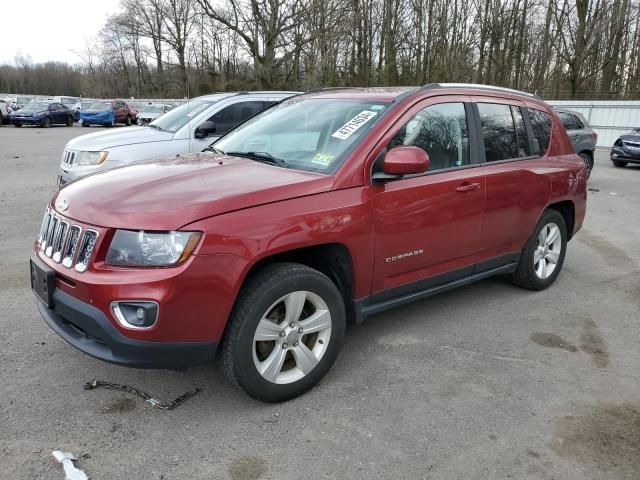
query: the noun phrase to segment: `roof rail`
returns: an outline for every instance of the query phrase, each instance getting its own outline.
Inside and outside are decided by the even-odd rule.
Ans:
[[[342,90],[347,90],[351,89],[360,88],[361,87],[351,87],[346,86],[342,87],[319,87],[310,89],[304,92],[305,94],[312,93],[318,93],[327,91]]]
[[[471,88],[475,89],[496,91],[517,94],[540,99],[540,97],[534,94],[509,88],[497,86],[480,84],[466,83],[428,83],[421,88],[426,89],[449,88]]]

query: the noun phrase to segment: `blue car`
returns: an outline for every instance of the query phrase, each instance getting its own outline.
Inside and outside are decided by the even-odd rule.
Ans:
[[[69,126],[73,126],[74,119],[72,111],[62,104],[54,102],[31,101],[23,108],[13,112],[10,116],[10,121],[16,127],[21,127],[24,125],[35,125],[47,128],[55,124],[59,124]]]
[[[111,100],[94,101],[88,108],[84,109],[80,112],[80,118],[83,127],[87,127],[91,125],[97,125],[113,127],[118,123],[122,123],[128,126],[131,125],[133,115],[128,106],[124,101],[119,100],[109,101]]]

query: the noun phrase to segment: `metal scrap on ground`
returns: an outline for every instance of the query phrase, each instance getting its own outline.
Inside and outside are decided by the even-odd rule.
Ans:
[[[51,453],[63,466],[65,474],[65,480],[88,480],[89,477],[81,470],[76,467],[73,463],[77,459],[72,453],[64,452],[56,450]]]
[[[199,393],[202,390],[198,388],[187,392],[169,403],[164,402],[154,397],[143,391],[134,388],[130,386],[97,380],[95,380],[86,383],[83,388],[86,390],[91,390],[100,387],[119,390],[134,394],[142,398],[156,408],[164,410],[171,410],[183,403],[190,398]]]

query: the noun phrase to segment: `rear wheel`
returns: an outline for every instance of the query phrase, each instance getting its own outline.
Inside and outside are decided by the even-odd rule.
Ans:
[[[594,165],[594,161],[593,156],[591,153],[587,152],[582,152],[578,154],[582,159],[587,169],[587,178],[589,178],[591,174]]]
[[[230,380],[256,399],[269,402],[282,402],[302,394],[314,386],[328,371],[338,355],[344,335],[346,321],[343,299],[335,284],[327,277],[318,271],[300,264],[290,263],[278,263],[266,267],[250,278],[243,287],[231,316],[221,351],[225,373]]]
[[[42,126],[43,128],[47,128],[51,127],[51,121],[49,117],[45,117],[42,121]]]
[[[626,167],[628,163],[627,161],[616,160],[612,160],[613,163],[615,167],[622,168]]]
[[[561,269],[565,258],[567,239],[567,227],[563,216],[555,210],[546,209],[521,254],[517,269],[512,275],[512,282],[522,287],[533,290],[542,290],[553,284]]]

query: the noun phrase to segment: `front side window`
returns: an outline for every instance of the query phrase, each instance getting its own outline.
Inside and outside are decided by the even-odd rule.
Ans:
[[[215,136],[222,136],[241,123],[259,112],[263,110],[273,102],[259,101],[249,101],[236,103],[226,107],[212,115],[209,120],[214,122],[216,126]]]
[[[238,127],[213,145],[214,150],[229,154],[243,154],[248,157],[268,159],[283,166],[302,170],[326,173],[335,171],[345,158],[351,148],[361,140],[382,115],[388,104],[374,101],[327,99],[297,99],[283,102],[257,115]]]
[[[549,146],[552,127],[552,123],[551,116],[547,113],[543,111],[530,108],[529,107],[528,112],[534,136],[533,142],[534,154],[541,155],[545,153]]]
[[[478,110],[480,117],[485,150],[485,160],[490,162],[525,157],[529,155],[529,148],[525,146],[528,141],[526,135],[526,131],[519,108],[501,104],[478,103]],[[521,127],[517,129],[514,118],[518,116],[521,123]],[[519,143],[518,136],[519,129],[522,139]],[[517,116],[513,114],[512,109],[517,111]]]
[[[438,170],[466,165],[470,164],[469,147],[469,140],[465,109],[463,103],[444,103],[427,107],[417,113],[400,129],[387,146],[388,150],[400,146],[416,146],[426,151],[429,156],[430,162],[429,170]]]

